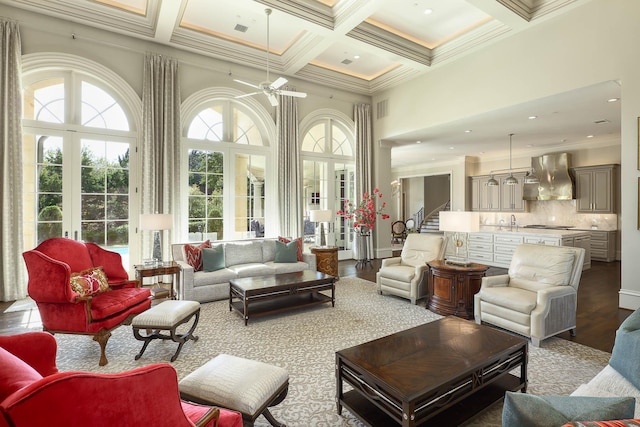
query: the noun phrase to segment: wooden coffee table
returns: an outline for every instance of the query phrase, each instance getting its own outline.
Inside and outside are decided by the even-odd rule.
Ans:
[[[262,316],[296,308],[320,304],[330,303],[335,307],[335,277],[317,271],[306,270],[299,272],[234,279],[230,280],[229,311],[235,310],[243,316],[246,326],[250,317]],[[321,291],[331,291],[331,297],[321,292]]]
[[[401,425],[407,427],[425,424],[441,426],[457,426],[504,396],[506,390],[526,392],[527,343],[525,339],[495,329],[453,316],[445,318],[346,349],[336,352],[337,410],[339,415],[344,407],[368,425],[375,426]],[[511,375],[510,370],[520,367],[520,376]],[[353,389],[343,393],[343,383],[348,383]]]

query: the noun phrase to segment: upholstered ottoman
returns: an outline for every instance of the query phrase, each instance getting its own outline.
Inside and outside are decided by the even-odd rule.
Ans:
[[[179,387],[182,398],[193,402],[223,407],[237,411],[242,413],[244,426],[253,426],[256,420],[262,413],[272,426],[285,427],[273,417],[268,408],[276,405],[283,401],[287,394],[289,374],[285,369],[264,363],[225,354],[220,354],[184,378],[179,383]]]
[[[137,361],[142,355],[151,341],[155,339],[171,340],[179,344],[177,349],[171,360],[172,362],[176,360],[185,342],[189,340],[197,341],[198,337],[193,335],[199,319],[200,309],[200,304],[196,301],[167,300],[134,317],[132,321],[133,332],[136,339],[144,341],[141,351],[134,357]],[[187,322],[195,316],[193,323],[187,332],[179,335],[176,331],[177,327]],[[141,335],[140,330],[146,330],[146,335]],[[170,334],[164,334],[160,331],[168,331]]]

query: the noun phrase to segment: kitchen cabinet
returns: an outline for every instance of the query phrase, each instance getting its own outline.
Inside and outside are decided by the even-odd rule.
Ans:
[[[523,191],[524,173],[514,173],[513,175],[518,181],[518,185],[507,185],[503,182],[510,174],[505,174],[495,175],[494,178],[500,183],[496,186],[489,186],[488,182],[491,176],[476,176],[471,178],[471,211],[525,212],[527,206],[526,202],[523,198]]]
[[[611,262],[616,260],[616,240],[617,230],[589,230],[591,236],[590,245],[591,259],[599,261]]]
[[[616,208],[615,197],[617,187],[618,175],[618,165],[604,165],[573,168],[575,178],[576,192],[576,211],[580,213],[615,213]]]

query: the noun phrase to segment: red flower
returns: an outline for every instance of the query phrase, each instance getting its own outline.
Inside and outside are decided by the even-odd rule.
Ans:
[[[351,219],[354,221],[353,225],[355,229],[362,229],[373,230],[378,215],[380,215],[382,220],[387,219],[391,217],[381,211],[386,207],[386,202],[382,202],[380,209],[376,209],[375,202],[375,198],[382,198],[382,194],[378,188],[375,188],[372,194],[366,192],[364,193],[361,201],[357,206],[348,200],[345,200],[343,210],[339,210],[336,214],[342,216],[347,219]]]

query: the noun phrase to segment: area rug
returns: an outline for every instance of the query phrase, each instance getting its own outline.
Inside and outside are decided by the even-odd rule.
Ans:
[[[225,353],[261,361],[286,368],[290,375],[290,386],[287,398],[271,410],[275,417],[291,427],[359,426],[363,425],[346,409],[341,416],[336,413],[334,364],[336,351],[441,318],[421,305],[412,305],[408,300],[392,296],[377,294],[374,283],[357,278],[341,278],[336,286],[336,306],[323,305],[252,319],[246,327],[237,312],[230,312],[227,300],[203,304],[199,324],[195,333],[201,338],[196,342],[188,342],[173,365],[181,378],[219,353]],[[558,338],[551,338],[543,342],[540,348],[529,347],[529,393],[568,395],[581,384],[589,380],[606,365],[610,354]],[[139,361],[133,360],[143,344],[134,338],[131,327],[124,326],[115,330],[107,345],[108,366],[98,367],[99,345],[86,336],[55,335],[59,346],[57,363],[61,371],[80,370],[99,372],[119,372],[152,363],[168,362],[178,346],[170,341],[153,341]],[[502,402],[498,402],[468,422],[465,426],[500,426]],[[269,426],[261,416],[256,423],[257,427]],[[150,390],[150,395],[161,390]]]
[[[36,303],[29,297],[25,297],[27,298],[21,299],[16,301],[3,311],[5,313],[16,312],[30,310],[36,308]]]

